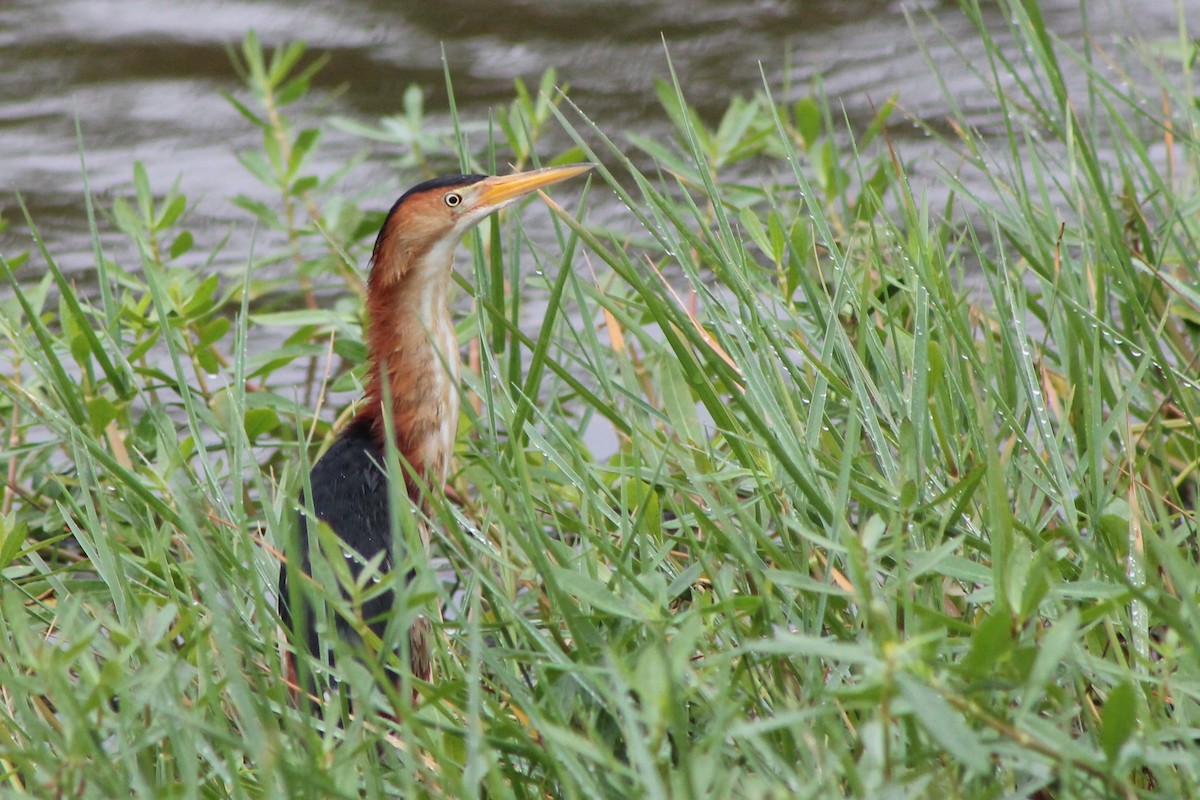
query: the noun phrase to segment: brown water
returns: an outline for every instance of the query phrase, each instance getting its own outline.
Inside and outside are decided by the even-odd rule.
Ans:
[[[240,89],[225,50],[253,27],[268,44],[303,39],[332,59],[315,84],[320,108],[366,121],[399,111],[404,89],[414,83],[424,88],[432,115],[445,115],[442,47],[452,71],[460,114],[465,120],[486,121],[490,109],[511,100],[514,77],[534,83],[545,68],[554,66],[576,102],[609,131],[665,135],[666,124],[652,90],[653,79],[667,76],[663,38],[689,98],[709,117],[718,114],[734,94],[750,95],[761,87],[760,63],[775,90],[789,85],[792,97],[809,92],[815,77],[855,124],[865,122],[880,103],[895,93],[908,114],[935,124],[948,112],[943,92],[917,43],[923,39],[935,63],[946,65],[941,78],[974,123],[983,130],[995,129],[998,111],[964,69],[938,26],[971,57],[980,51],[971,27],[953,2],[868,0],[512,0],[419,2],[415,0],[232,0],[0,0],[0,211],[13,223],[0,245],[7,255],[28,247],[13,192],[21,191],[52,249],[69,268],[84,269],[91,263],[74,120],[79,118],[92,188],[103,207],[110,196],[130,192],[132,162],[142,160],[159,191],[178,178],[196,208],[190,223],[202,246],[246,227],[246,217],[227,200],[236,194],[266,195],[232,157],[234,147],[255,148],[258,137],[219,94]],[[1135,35],[1153,40],[1176,37],[1178,14],[1200,9],[1198,0],[1042,0],[1049,29],[1068,41],[1080,41],[1085,27],[1101,43]],[[354,180],[399,188],[416,176],[393,175],[386,159],[397,153],[379,145],[377,161]],[[364,142],[334,130],[326,141],[318,171],[328,172]],[[919,129],[901,124],[892,134],[904,147],[921,148]],[[991,3],[993,28],[1002,35],[1005,22]]]

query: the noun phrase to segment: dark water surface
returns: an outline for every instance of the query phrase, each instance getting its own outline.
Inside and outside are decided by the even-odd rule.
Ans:
[[[663,37],[689,98],[708,116],[717,116],[734,94],[750,95],[761,87],[760,62],[774,88],[790,87],[791,99],[809,92],[815,76],[854,123],[864,122],[887,97],[896,94],[906,113],[936,125],[947,112],[943,91],[917,43],[922,39],[936,64],[944,64],[942,78],[972,121],[985,131],[1000,123],[993,104],[964,69],[953,47],[963,47],[968,57],[980,50],[973,30],[954,2],[873,0],[496,0],[400,0],[195,0],[1,0],[0,22],[0,210],[12,224],[0,243],[6,255],[29,247],[13,197],[20,190],[53,251],[70,270],[91,266],[75,122],[82,127],[91,185],[103,208],[110,196],[130,193],[132,163],[143,160],[156,190],[164,190],[177,178],[196,209],[189,222],[202,248],[247,225],[246,215],[228,202],[237,192],[270,198],[233,158],[233,149],[257,147],[257,135],[220,94],[241,89],[226,52],[252,27],[268,45],[300,40],[332,58],[317,80],[315,95],[323,109],[367,122],[399,112],[404,89],[414,83],[426,90],[427,108],[435,118],[446,111],[441,48],[450,64],[461,118],[485,122],[491,108],[510,101],[514,77],[535,84],[544,69],[554,66],[576,102],[608,131],[664,135],[667,127],[651,86],[667,74]],[[1056,35],[1077,43],[1086,32],[1103,44],[1134,35],[1153,40],[1176,37],[1179,15],[1198,0],[1042,0],[1048,26]],[[417,176],[395,175],[388,161],[397,151],[381,145],[370,167],[354,177],[365,185],[401,187]],[[365,143],[349,134],[332,131],[315,170],[325,174]],[[892,137],[916,149],[921,135],[915,127],[900,125]],[[1002,33],[1006,23],[992,4],[995,31]]]

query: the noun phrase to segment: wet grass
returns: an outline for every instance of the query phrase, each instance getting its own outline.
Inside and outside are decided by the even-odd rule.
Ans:
[[[1185,797],[1200,789],[1195,743],[1200,696],[1200,574],[1194,518],[1200,392],[1194,379],[1200,330],[1197,104],[1192,41],[1075,52],[1048,34],[1031,3],[1010,10],[1012,48],[988,42],[988,61],[966,65],[996,90],[1007,134],[985,139],[959,118],[941,145],[957,169],[916,190],[887,125],[905,123],[902,97],[865,129],[846,132],[820,94],[797,101],[768,86],[708,125],[687,108],[687,88],[665,73],[659,94],[679,133],[672,143],[616,134],[551,89],[521,86],[489,136],[429,126],[418,95],[370,134],[405,145],[411,179],[454,166],[533,165],[543,132],[564,129],[575,143],[553,161],[596,160],[594,181],[553,190],[553,235],[531,242],[520,217],[547,213],[536,201],[472,238],[460,335],[470,366],[451,495],[434,503],[436,560],[408,555],[417,580],[401,588],[397,630],[419,612],[435,619],[436,683],[396,691],[377,665],[311,663],[327,712],[292,703],[282,673],[272,588],[305,467],[335,433],[361,376],[361,265],[380,216],[361,209],[341,175],[312,177],[305,165],[328,120],[300,125],[312,64],[298,45],[266,58],[251,37],[238,56],[248,91],[235,101],[263,135],[262,150],[240,156],[279,201],[237,200],[271,252],[220,256],[198,252],[187,226],[187,199],[135,170],[132,196],[94,214],[96,230],[121,230],[139,260],[107,258],[96,237],[97,292],[80,298],[35,235],[32,254],[5,253],[0,325],[13,369],[0,378],[5,482],[0,510],[0,778],[9,792],[51,797],[1001,797]],[[373,583],[307,589],[351,619]],[[611,191],[632,224],[616,233],[589,223],[590,204]],[[340,555],[317,569],[325,587],[347,580]]]

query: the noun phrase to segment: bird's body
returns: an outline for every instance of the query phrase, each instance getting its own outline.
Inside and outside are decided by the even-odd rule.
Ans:
[[[336,531],[343,531],[342,540],[367,560],[383,551],[388,561],[392,558],[387,476],[381,465],[385,463],[383,446],[372,433],[368,421],[354,420],[313,468],[310,479],[313,488],[312,505],[316,514]],[[288,602],[288,570],[282,568],[280,576],[281,615],[286,627],[291,628],[293,621]],[[317,654],[319,646],[316,627],[310,619],[300,620],[306,649]],[[304,518],[302,513],[299,522],[300,551],[304,573],[311,574]],[[369,621],[387,611],[387,606],[377,598],[370,607],[363,609],[365,619]],[[339,620],[339,635],[349,636],[348,625]]]
[[[421,487],[440,488],[444,482],[457,434],[459,407],[459,357],[455,330],[447,303],[455,248],[465,232],[495,210],[541,187],[585,172],[590,165],[575,165],[501,177],[459,175],[431,180],[409,189],[392,207],[377,238],[372,256],[367,295],[369,370],[364,407],[311,470],[311,511],[366,561],[383,554],[383,569],[404,561],[403,543],[393,539],[385,444],[389,424],[404,468],[407,495],[418,509],[427,502]],[[279,589],[280,618],[296,646],[316,655],[319,651],[318,631],[312,612],[288,586],[294,558],[281,566]],[[414,625],[410,632],[410,665],[417,678],[431,678],[426,625]],[[382,636],[394,598],[390,593],[374,597],[362,610],[364,620]],[[308,515],[301,511],[295,552],[304,575],[310,575]],[[353,640],[353,628],[347,621],[337,620],[338,635]],[[428,532],[421,526],[423,542],[428,546]]]

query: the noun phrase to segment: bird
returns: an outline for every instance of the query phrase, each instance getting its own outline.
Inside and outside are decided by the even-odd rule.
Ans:
[[[347,563],[357,578],[363,563],[379,558],[382,571],[404,561],[405,543],[393,538],[385,442],[390,427],[403,468],[406,493],[415,508],[428,508],[427,490],[441,490],[456,439],[459,413],[459,349],[448,300],[455,250],[465,234],[489,215],[543,187],[586,173],[592,164],[571,164],[500,176],[460,174],[431,179],[411,187],[392,205],[377,236],[369,262],[366,298],[368,367],[364,404],[310,471],[312,520],[305,511],[309,506],[301,492],[298,524],[291,558],[282,558],[278,582],[278,613],[294,649],[320,658],[317,617],[302,592],[293,591],[303,574],[312,577],[309,549],[310,523],[326,522],[344,545],[358,553],[358,560],[347,554]],[[432,681],[429,622],[420,617],[409,629],[409,669],[416,679]],[[395,596],[391,591],[373,597],[362,605],[363,618],[377,635],[383,635]],[[299,690],[295,658],[286,647],[286,678],[294,693]],[[340,618],[336,622],[337,636],[357,644],[353,625]],[[429,535],[417,514],[423,547],[429,547]]]

